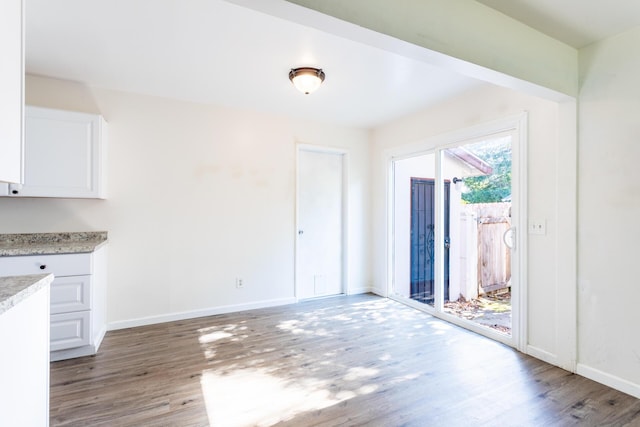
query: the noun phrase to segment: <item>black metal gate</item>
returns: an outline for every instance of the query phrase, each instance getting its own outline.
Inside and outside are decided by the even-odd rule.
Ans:
[[[434,213],[435,205],[435,183],[434,179],[416,178],[411,178],[411,240],[410,260],[411,298],[424,303],[432,304],[434,300],[434,269],[435,253],[434,249],[435,235]],[[444,296],[445,300],[449,300],[449,252],[450,240],[449,236],[450,220],[450,183],[445,180],[444,205],[444,248]]]

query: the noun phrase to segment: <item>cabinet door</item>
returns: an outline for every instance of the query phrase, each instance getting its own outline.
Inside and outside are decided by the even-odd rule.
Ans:
[[[106,126],[102,117],[98,115],[27,106],[25,112],[24,177],[22,185],[10,185],[0,188],[0,195],[31,197],[84,198],[106,198],[105,164],[106,142]]]
[[[0,181],[17,183],[21,181],[21,163],[23,99],[23,28],[22,0],[1,0],[0,5],[0,59],[0,110]]]
[[[51,285],[50,298],[50,310],[51,314],[56,314],[73,312],[90,310],[91,292],[91,275],[80,276],[56,277]]]
[[[54,351],[84,346],[91,344],[90,333],[90,311],[77,312],[58,314],[52,314],[50,317],[50,350]]]

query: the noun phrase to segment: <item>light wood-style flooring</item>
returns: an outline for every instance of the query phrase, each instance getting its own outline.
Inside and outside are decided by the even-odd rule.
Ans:
[[[209,317],[109,332],[96,356],[51,363],[51,426],[316,426],[640,426],[640,400],[555,367],[393,301],[369,295],[318,299],[293,305]]]

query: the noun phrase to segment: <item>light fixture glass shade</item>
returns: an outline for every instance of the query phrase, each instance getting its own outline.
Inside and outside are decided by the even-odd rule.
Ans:
[[[307,67],[291,69],[289,73],[289,78],[296,88],[305,94],[311,93],[318,89],[325,78],[325,73],[320,69]]]

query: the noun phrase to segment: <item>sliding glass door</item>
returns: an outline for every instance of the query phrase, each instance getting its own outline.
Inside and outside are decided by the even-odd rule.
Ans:
[[[520,284],[521,258],[516,245],[522,214],[521,192],[522,186],[518,152],[519,134],[515,128],[433,147],[432,151],[410,152],[390,158],[390,263],[391,297],[473,330],[514,346],[518,346],[514,331],[514,322],[519,325],[518,311],[522,305]]]

